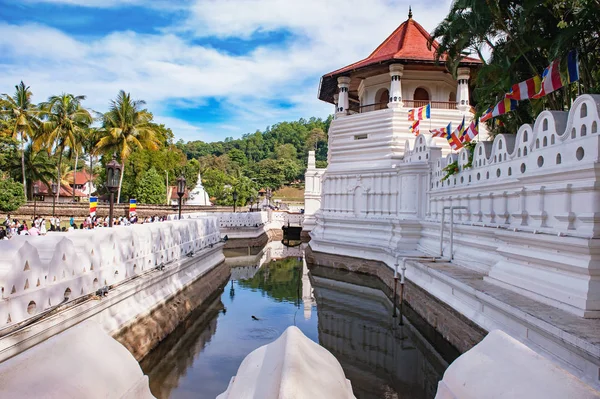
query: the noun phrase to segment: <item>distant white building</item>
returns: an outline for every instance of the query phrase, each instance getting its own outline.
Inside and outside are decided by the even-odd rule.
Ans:
[[[185,204],[189,205],[210,206],[211,205],[208,193],[205,190],[202,183],[201,175],[199,172],[198,176],[197,183],[195,187],[189,194],[189,198]]]

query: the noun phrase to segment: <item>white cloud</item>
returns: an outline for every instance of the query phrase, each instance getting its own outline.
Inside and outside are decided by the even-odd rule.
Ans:
[[[406,18],[409,1],[309,0],[298,2],[283,0],[197,1],[190,5],[188,18],[159,34],[141,34],[130,31],[115,32],[104,37],[78,40],[52,28],[31,24],[19,26],[0,23],[0,51],[12,61],[8,63],[0,61],[0,93],[9,90],[22,79],[31,86],[38,102],[53,94],[63,92],[88,95],[87,106],[97,110],[104,110],[120,88],[130,92],[136,98],[145,99],[158,120],[170,126],[179,139],[217,139],[255,131],[282,120],[314,116],[325,116],[332,111],[331,106],[316,99],[320,75],[365,57]],[[238,56],[218,51],[211,47],[193,45],[188,37],[251,37],[254,33],[282,30],[293,33],[285,44],[259,46],[250,53]],[[190,109],[203,104],[210,98],[217,98],[232,117],[222,124],[201,124],[202,128],[191,123],[170,117],[167,107],[177,104]],[[413,9],[415,19],[430,31],[446,14],[450,0],[422,4]],[[90,6],[117,7],[121,0],[90,0],[84,3]],[[292,101],[295,105],[289,109],[278,109],[271,104],[278,100]],[[57,3],[82,4],[75,0],[34,0]],[[142,0],[126,0],[130,3],[142,4]],[[175,3],[180,6],[191,2]]]

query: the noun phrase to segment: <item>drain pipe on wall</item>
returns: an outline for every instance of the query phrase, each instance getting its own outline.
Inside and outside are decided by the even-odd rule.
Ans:
[[[425,256],[409,256],[407,257],[401,257],[402,263],[400,278],[400,290],[399,294],[400,298],[400,302],[399,306],[400,310],[400,320],[399,325],[403,325],[403,304],[404,300],[403,298],[405,281],[406,277],[406,264],[407,260],[425,260],[429,259],[435,261],[437,257]],[[393,317],[397,317],[396,312],[396,295],[398,280],[398,271],[399,263],[397,259],[394,270],[394,280],[393,313]]]
[[[453,244],[454,222],[454,210],[468,210],[468,207],[464,206],[447,206],[442,208],[441,230],[440,235],[440,257],[443,257],[443,243],[444,233],[445,215],[445,211],[448,210],[450,211],[450,258],[449,256],[450,263],[453,259]]]

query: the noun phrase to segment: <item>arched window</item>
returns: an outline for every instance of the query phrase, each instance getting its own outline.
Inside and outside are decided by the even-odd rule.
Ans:
[[[383,89],[378,92],[376,97],[376,101],[375,110],[378,110],[387,108],[387,105],[389,101],[389,90],[387,89]]]
[[[452,103],[452,102],[456,102],[456,93],[454,92],[450,92],[448,101]]]
[[[415,90],[413,98],[415,102],[414,106],[417,107],[423,106],[427,104],[430,100],[428,91],[425,89],[421,87],[420,87]]]
[[[580,117],[583,118],[587,117],[587,104],[583,103],[580,110]]]

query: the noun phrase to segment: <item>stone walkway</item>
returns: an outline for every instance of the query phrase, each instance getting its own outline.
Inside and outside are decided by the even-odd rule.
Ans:
[[[586,319],[537,301],[496,285],[484,280],[485,274],[446,262],[427,262],[422,265],[439,272],[493,298],[526,313],[531,316],[547,323],[586,342],[595,346],[600,354],[600,319]]]

